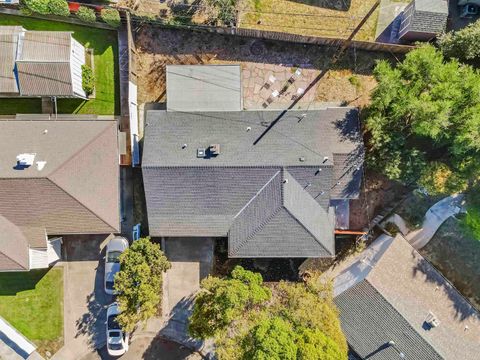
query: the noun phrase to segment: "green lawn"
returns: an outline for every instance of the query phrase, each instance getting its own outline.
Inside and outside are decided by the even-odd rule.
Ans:
[[[33,270],[29,272],[0,273],[0,315],[30,340],[37,344],[41,353],[48,351],[54,353],[63,345],[63,269],[59,268],[40,270]]]
[[[58,99],[58,113],[96,114],[103,115],[119,114],[120,110],[117,35],[116,31],[112,31],[48,20],[43,20],[26,17],[15,16],[0,14],[0,25],[20,25],[29,30],[74,31],[73,37],[86,47],[94,49],[94,54],[96,85],[96,99],[86,101],[79,99]],[[0,115],[23,113],[41,113],[41,99],[1,99],[0,104]]]

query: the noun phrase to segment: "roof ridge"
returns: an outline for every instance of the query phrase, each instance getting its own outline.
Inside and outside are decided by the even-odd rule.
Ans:
[[[271,215],[258,226],[257,226],[255,230],[239,244],[238,245],[235,249],[235,254],[239,250],[248,242],[260,231],[266,226],[274,216],[276,216],[281,209],[285,207],[279,206]]]
[[[435,353],[444,358],[430,342],[430,339],[427,338],[421,335],[404,316],[387,300],[376,286],[369,281],[368,282],[368,278],[366,278],[361,281],[353,286],[352,288],[357,286],[363,282],[367,282],[370,287],[378,294],[385,303],[393,309],[393,311],[397,313],[406,323],[410,329],[421,337],[428,345],[433,351]]]
[[[333,164],[305,165],[291,165],[279,164],[277,165],[274,164],[270,165],[142,165],[142,168],[149,169],[160,169],[158,168],[164,169],[173,168],[171,169],[180,168],[254,168],[286,168],[290,168],[294,167],[299,168],[309,167],[314,168],[333,168],[334,166]]]
[[[17,261],[13,259],[2,251],[0,251],[1,255],[2,254],[7,258],[13,262],[18,265],[23,269],[29,270],[31,266],[25,267]],[[29,255],[29,263],[30,261],[30,253]],[[30,247],[28,244],[28,248],[30,249]]]
[[[114,233],[117,230],[113,228],[112,225],[105,221],[102,217],[97,214],[78,199],[68,192],[64,190],[64,189],[51,179],[47,177],[46,179],[56,186],[57,187],[67,195],[73,199],[81,206],[96,217],[113,230]]]

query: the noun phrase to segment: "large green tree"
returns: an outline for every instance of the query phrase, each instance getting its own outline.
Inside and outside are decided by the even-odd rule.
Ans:
[[[159,245],[151,242],[149,238],[143,238],[134,242],[120,257],[120,271],[116,274],[114,282],[114,288],[119,294],[117,298],[121,313],[118,317],[118,321],[124,331],[131,332],[139,322],[144,322],[156,314],[161,300],[162,292],[162,273],[169,269],[171,265],[161,250]]]
[[[269,300],[271,293],[269,289],[263,285],[263,280],[261,275],[246,270],[239,266],[232,271],[230,279],[222,279],[215,277],[208,277],[202,281],[201,290],[196,298],[195,303],[189,325],[189,332],[193,337],[205,339],[217,335],[220,331],[226,329],[228,325],[245,311],[254,306]]]
[[[378,85],[373,93],[371,106],[366,110],[366,125],[369,153],[366,161],[370,166],[383,172],[391,178],[409,183],[417,181],[421,177],[428,178],[428,172],[438,170],[438,167],[426,166],[433,161],[442,165],[445,174],[453,174],[456,178],[451,181],[445,180],[449,185],[458,184],[458,188],[448,187],[449,191],[461,191],[465,186],[465,182],[471,182],[478,177],[480,166],[480,75],[472,67],[460,64],[455,59],[446,61],[441,52],[430,45],[425,45],[406,54],[405,60],[394,67],[385,61],[378,62],[374,72]]]
[[[336,360],[346,359],[348,350],[346,341],[341,329],[337,310],[333,302],[331,283],[319,283],[316,277],[306,283],[281,282],[267,285],[263,284],[261,275],[236,267],[229,278],[224,279],[209,277],[202,282],[200,291],[196,298],[192,315],[190,319],[190,333],[195,337],[207,338],[211,337],[215,340],[217,356],[220,360],[282,359],[307,360],[305,359]]]

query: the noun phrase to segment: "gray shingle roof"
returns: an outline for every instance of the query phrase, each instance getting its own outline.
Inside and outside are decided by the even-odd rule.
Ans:
[[[408,32],[434,34],[439,34],[445,31],[448,17],[448,4],[446,0],[413,0],[404,11],[404,18],[402,21],[400,32],[400,37],[401,37]]]
[[[229,257],[259,257],[263,256],[288,257],[317,257],[334,256],[335,248],[333,233],[333,224],[327,213],[298,183],[286,170],[279,170],[273,177],[247,204],[235,217],[229,232]]]
[[[1,215],[0,216],[0,271],[13,270],[28,270],[29,266],[29,249],[28,242],[20,228]]]
[[[358,112],[353,108],[335,108],[321,111],[312,111],[300,121],[302,112],[289,112],[258,145],[253,145],[254,141],[280,113],[275,111],[256,112],[252,111],[217,113],[189,113],[158,111],[148,111],[142,164],[150,232],[152,236],[226,236],[234,221],[234,217],[281,171],[291,179],[280,208],[273,198],[259,205],[260,209],[249,208],[241,215],[249,218],[242,227],[232,229],[231,234],[245,234],[251,226],[257,231],[247,244],[243,244],[241,256],[312,256],[329,256],[334,253],[333,238],[333,215],[329,208],[331,193],[344,198],[357,197],[361,178],[361,171],[346,171],[347,167],[356,167],[363,162],[363,147],[358,127]],[[281,237],[273,234],[279,227],[271,226],[281,218],[293,222],[289,230],[289,242],[277,247],[271,245],[273,241],[281,242]],[[220,144],[220,152],[218,156],[197,157],[197,148],[206,148],[212,144]],[[276,213],[263,228],[255,221],[262,221],[254,216],[245,216],[249,212],[263,212],[262,208],[270,208],[263,215]],[[335,173],[341,174],[340,184],[336,185]],[[265,246],[264,250],[254,244],[262,242]],[[303,251],[299,241],[305,241]],[[305,235],[302,239],[298,239],[299,234]],[[268,228],[271,235],[265,235]],[[332,235],[325,235],[327,229]],[[284,231],[283,238],[288,239]]]
[[[167,110],[172,111],[238,111],[242,110],[242,97],[241,74],[240,65],[167,65],[166,69],[167,91]]]
[[[383,236],[378,239],[362,254],[344,267],[340,265],[333,273],[335,280],[334,285],[335,301],[340,310],[342,325],[351,346],[364,358],[369,354],[374,353],[373,359],[395,359],[392,348],[381,348],[385,343],[393,339],[399,350],[405,353],[407,359],[435,359],[439,358],[472,360],[477,359],[480,352],[480,314],[437,270],[412,248],[408,242],[400,236],[394,238]],[[429,328],[424,322],[430,312],[440,321],[439,327]],[[434,352],[428,349],[433,348]]]
[[[443,359],[429,343],[425,341],[380,293],[366,281],[362,281],[336,297],[334,301],[340,312],[340,318],[343,330],[352,349],[363,359],[382,360],[399,360],[399,350],[405,354],[405,359],[439,360]],[[393,340],[398,350],[386,344]]]
[[[19,227],[44,227],[49,235],[108,233],[119,231],[119,173],[117,143],[116,121],[31,121],[11,120],[13,121],[0,121],[0,133],[2,137],[0,144],[0,214]],[[22,153],[35,153],[35,161],[46,161],[45,166],[40,171],[35,163],[31,166],[23,169],[16,166],[16,156]]]

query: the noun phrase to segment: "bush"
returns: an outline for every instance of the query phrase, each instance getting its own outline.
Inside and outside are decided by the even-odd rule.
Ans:
[[[438,43],[445,56],[458,58],[459,60],[464,61],[480,60],[480,44],[479,40],[480,36],[480,20],[479,20],[458,31],[450,32],[440,37]]]
[[[95,85],[95,78],[92,70],[89,66],[85,65],[82,65],[82,87],[86,94],[88,96],[93,93]]]
[[[466,180],[461,178],[450,169],[446,164],[439,162],[431,162],[424,170],[419,180],[419,185],[423,187],[430,195],[450,195],[454,193],[461,192],[465,190],[467,186]]]
[[[49,8],[51,14],[61,16],[68,17],[70,14],[69,6],[66,0],[49,0],[48,4],[48,8]]]
[[[94,23],[96,20],[96,15],[94,10],[85,6],[80,6],[76,14],[79,19],[85,22],[90,23]]]
[[[25,0],[25,6],[33,12],[44,15],[47,15],[51,13],[51,11],[49,7],[49,0]]]
[[[104,22],[113,27],[119,27],[121,22],[120,20],[120,16],[118,11],[114,9],[102,9],[101,12],[101,17]]]

